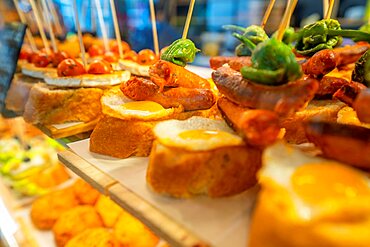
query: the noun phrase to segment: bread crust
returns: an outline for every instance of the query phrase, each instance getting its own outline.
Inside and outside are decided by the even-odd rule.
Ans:
[[[56,124],[68,122],[75,122],[77,121],[88,122],[100,117],[101,113],[101,108],[100,99],[103,94],[103,90],[98,88],[59,89],[40,83],[33,86],[29,94],[29,98],[26,104],[24,114],[23,116],[26,121],[33,124]]]
[[[232,147],[228,146],[208,151],[191,151],[162,145],[159,141],[155,141],[152,148],[146,177],[147,183],[152,190],[158,193],[175,197],[190,197],[196,195],[204,194],[213,197],[230,196],[241,192],[251,187],[256,184],[256,173],[261,165],[261,151],[255,148],[244,146],[236,146]]]

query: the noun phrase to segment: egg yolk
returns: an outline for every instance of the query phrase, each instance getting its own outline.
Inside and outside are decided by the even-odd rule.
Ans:
[[[222,131],[214,131],[197,129],[195,130],[190,130],[184,131],[179,134],[179,137],[186,140],[195,140],[199,139],[204,140],[208,140],[212,138],[229,138],[234,136],[232,134]]]
[[[149,112],[155,112],[160,111],[165,109],[159,104],[155,102],[149,101],[132,101],[134,102],[129,102],[122,105],[122,108],[125,110],[146,111]]]
[[[340,164],[334,163],[320,163],[316,164],[308,164],[297,168],[291,178],[292,185],[294,190],[305,202],[313,204],[327,200],[346,199],[351,199],[360,196],[370,196],[370,190],[363,175],[355,170]]]

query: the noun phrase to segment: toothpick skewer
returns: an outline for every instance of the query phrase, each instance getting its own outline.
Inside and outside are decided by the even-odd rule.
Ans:
[[[332,0],[329,0],[329,5],[327,13],[326,11],[325,19],[329,19],[331,17],[333,9],[334,3],[336,1]]]
[[[153,34],[154,50],[156,55],[159,56],[159,46],[157,30],[156,23],[156,18],[154,4],[153,0],[149,0],[150,8],[151,17],[152,29]]]
[[[195,0],[191,0],[189,7],[189,10],[188,11],[186,20],[183,32],[182,39],[186,39],[188,33],[188,29],[189,29],[192,16],[193,8],[194,10]]]
[[[123,58],[123,49],[122,45],[121,36],[118,23],[117,17],[116,10],[114,2],[114,0],[110,0],[110,4],[113,20],[114,27],[116,39],[118,47],[119,55],[122,60]]]
[[[79,42],[81,52],[81,56],[83,64],[86,69],[87,65],[87,62],[85,48],[83,43],[82,34],[80,26],[79,18],[78,17],[77,3],[76,1],[78,0],[72,0],[73,5],[74,17],[77,30]]]
[[[36,52],[37,50],[36,44],[34,40],[33,36],[28,27],[26,30],[26,36],[30,45],[30,47],[33,52]],[[13,0],[13,2],[18,13],[20,19],[23,24],[27,24],[26,18],[25,17],[23,13],[19,7],[19,5],[18,0]]]
[[[277,40],[282,41],[286,27],[289,25],[291,17],[297,4],[297,1],[299,0],[288,0],[288,3],[284,13],[284,15],[279,27],[277,36]]]
[[[266,24],[268,20],[274,5],[276,0],[270,0],[269,4],[267,8],[261,23],[261,27],[264,29]]]
[[[100,0],[95,0],[95,4],[98,16],[99,23],[101,32],[102,32],[104,47],[106,52],[110,50],[109,45],[106,29],[103,17],[102,9],[101,7]]]
[[[53,29],[50,18],[49,11],[48,6],[47,8],[46,0],[42,0],[42,6],[44,11],[47,24],[49,32],[49,35],[50,37],[53,50],[54,54],[55,53],[58,51],[55,37]]]
[[[32,9],[36,20],[36,23],[38,27],[42,40],[43,44],[45,48],[46,53],[50,54],[50,48],[42,25],[38,11],[34,0],[29,0]]]
[[[58,34],[62,34],[63,30],[58,16],[56,12],[55,6],[52,0],[47,0],[47,3],[49,7],[51,14],[53,18],[53,21],[55,24],[56,33]]]
[[[325,17],[328,11],[329,7],[329,1],[331,0],[323,0],[323,17]]]

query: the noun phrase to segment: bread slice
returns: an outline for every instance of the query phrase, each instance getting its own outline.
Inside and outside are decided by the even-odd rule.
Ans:
[[[286,132],[284,138],[288,142],[294,144],[299,144],[309,142],[306,136],[304,129],[304,123],[308,120],[313,118],[317,118],[326,121],[336,121],[338,111],[346,105],[340,101],[328,100],[314,100],[309,103],[305,109],[298,112],[294,115],[290,117],[282,119],[280,123],[282,128],[285,128]]]
[[[155,138],[152,130],[155,125],[163,120],[174,119],[184,120],[193,116],[199,116],[211,118],[221,119],[221,116],[216,105],[206,110],[188,111],[184,113],[182,108],[171,108],[145,112],[140,110],[130,110],[123,107],[126,103],[134,102],[123,95],[118,87],[115,87],[105,92],[101,100],[103,115],[94,129],[90,137],[90,151],[101,154],[119,158],[126,158],[132,156],[148,156]]]
[[[15,75],[13,79],[9,89],[7,93],[7,96],[5,100],[6,108],[15,112],[19,113],[23,113],[26,104],[28,99],[29,93],[31,89],[36,83],[40,82],[40,79],[33,78],[20,73]]]
[[[101,116],[101,108],[100,99],[103,94],[103,90],[98,88],[59,89],[42,83],[39,83],[33,86],[29,94],[29,98],[26,104],[23,116],[26,121],[33,124],[56,124],[70,122],[88,122],[98,118]]]
[[[255,148],[244,146],[227,146],[207,151],[190,151],[163,145],[157,141],[155,141],[151,152],[149,165],[147,171],[147,182],[151,189],[158,193],[175,197],[187,198],[196,195],[207,195],[211,197],[218,197],[234,195],[243,191],[251,187],[256,184],[256,173],[261,164],[261,151]]]

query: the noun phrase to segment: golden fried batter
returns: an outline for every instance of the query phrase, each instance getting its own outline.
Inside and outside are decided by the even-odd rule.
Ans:
[[[78,206],[63,213],[56,222],[52,229],[54,234],[55,240],[58,247],[64,247],[69,240],[86,229],[96,227],[102,227],[103,225],[101,218],[93,207],[89,205],[82,206]]]
[[[122,246],[119,242],[108,229],[102,228],[90,228],[92,229],[87,229],[77,235],[70,240],[66,245],[66,247],[122,247]]]
[[[153,247],[157,245],[160,239],[153,233],[142,223],[131,215],[124,211],[119,218],[114,228],[114,234],[115,236],[123,246],[136,247]]]
[[[78,205],[78,202],[72,189],[70,188],[66,188],[68,189],[58,190],[45,195],[35,200],[32,205],[31,210],[31,219],[35,226],[40,229],[44,230],[51,229],[61,214],[66,211]]]
[[[74,183],[73,188],[73,189],[77,198],[80,203],[80,204],[84,204],[93,205],[95,204],[100,194],[100,193],[83,180],[79,179]]]
[[[123,211],[123,209],[110,199],[104,195],[100,195],[100,196],[96,204],[95,203],[95,208],[103,220],[104,226],[112,228],[116,222],[117,222],[118,218]]]

